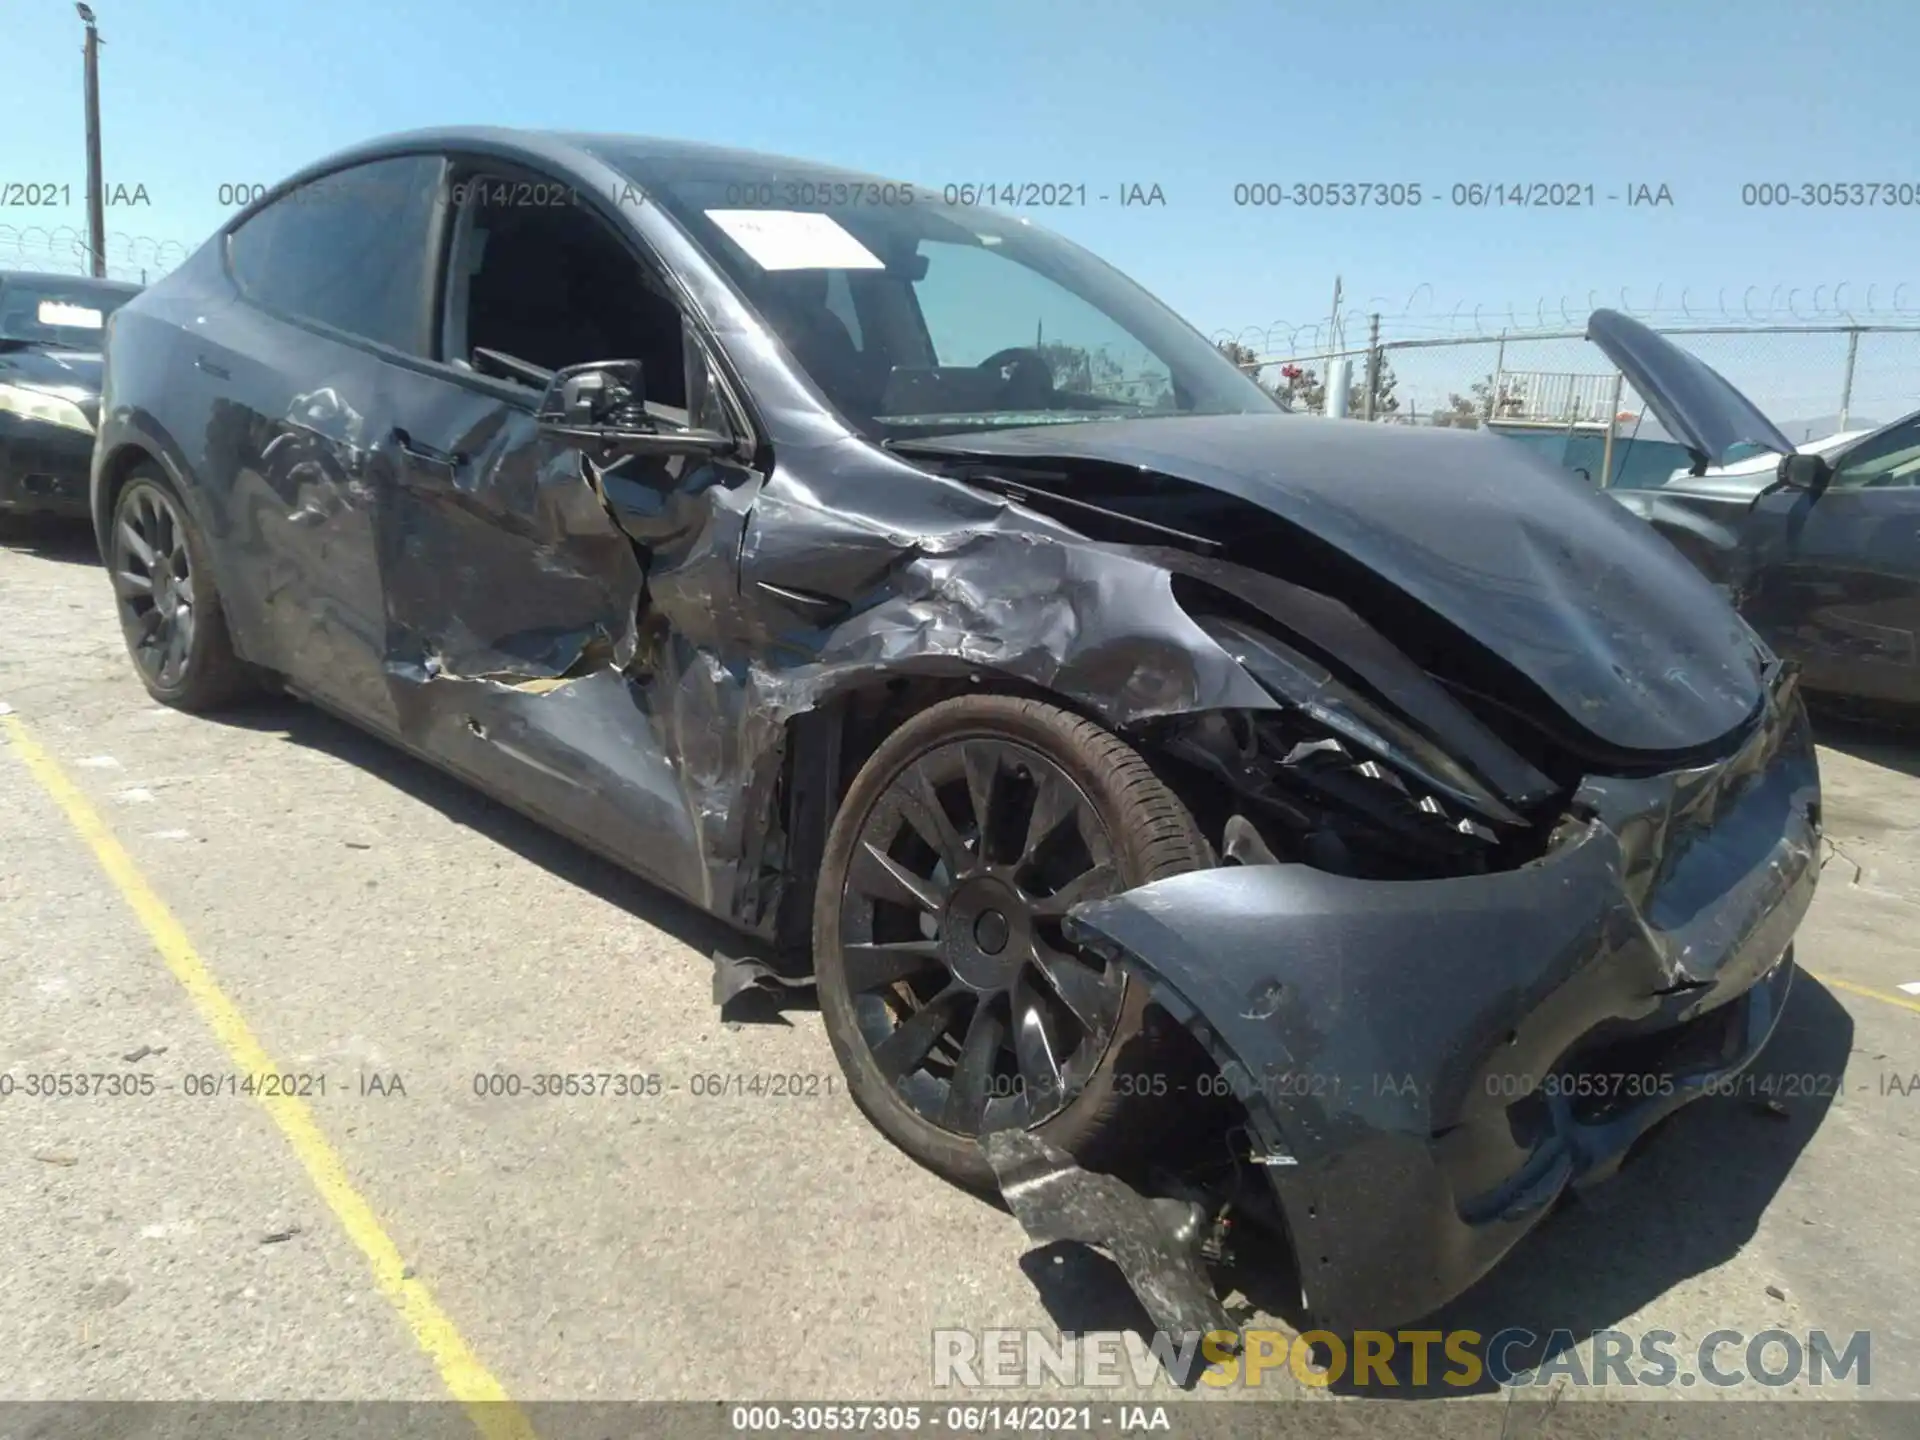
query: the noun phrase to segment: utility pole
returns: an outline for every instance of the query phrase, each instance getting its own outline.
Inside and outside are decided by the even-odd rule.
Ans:
[[[1837,430],[1845,430],[1849,426],[1851,401],[1860,330],[1856,327],[1850,329],[1843,381],[1843,387],[1837,423]]]
[[[1367,421],[1373,421],[1376,417],[1376,404],[1380,388],[1382,353],[1380,347],[1380,316],[1377,311],[1370,315],[1366,389],[1363,418]]]
[[[75,9],[86,27],[84,51],[87,164],[87,194],[91,275],[103,279],[106,273],[104,256],[105,234],[98,84],[98,50],[100,42],[93,12],[86,3],[77,3]]]
[[[1611,488],[1614,478],[1613,468],[1615,437],[1618,426],[1623,396],[1624,375],[1616,370],[1613,382],[1607,428],[1603,449],[1601,488]]]

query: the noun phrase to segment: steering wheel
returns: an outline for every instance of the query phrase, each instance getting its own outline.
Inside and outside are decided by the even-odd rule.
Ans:
[[[1041,404],[1051,399],[1055,392],[1051,366],[1040,352],[1032,347],[1016,346],[999,350],[982,361],[976,368],[984,372],[1000,371],[1006,380],[1002,399],[1025,404]]]

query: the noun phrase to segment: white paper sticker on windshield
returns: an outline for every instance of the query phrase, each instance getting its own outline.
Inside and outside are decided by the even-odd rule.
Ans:
[[[719,210],[704,212],[762,268],[771,271],[811,269],[883,269],[885,264],[831,217],[823,213],[768,210]]]
[[[100,310],[58,301],[41,301],[37,308],[37,318],[39,323],[50,326],[96,329],[103,329],[104,315]]]

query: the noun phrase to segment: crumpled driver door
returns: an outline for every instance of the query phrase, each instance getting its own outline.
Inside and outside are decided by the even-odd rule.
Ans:
[[[638,458],[602,468],[571,443],[542,431],[530,412],[448,379],[430,405],[416,405],[387,440],[400,481],[390,492],[380,531],[381,576],[388,626],[386,671],[402,739],[511,804],[703,905],[715,903],[713,812],[731,750],[714,725],[718,663],[706,658],[736,642],[739,541],[760,477],[732,463]]]

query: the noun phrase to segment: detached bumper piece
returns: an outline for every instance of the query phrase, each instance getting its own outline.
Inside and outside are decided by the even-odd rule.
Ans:
[[[1751,1061],[1769,1038],[1791,983],[1790,941],[1811,900],[1818,874],[1819,778],[1809,727],[1790,669],[1779,667],[1745,743],[1721,763],[1649,778],[1592,777],[1575,793],[1560,845],[1518,871],[1430,881],[1367,881],[1281,863],[1182,874],[1072,912],[1073,937],[1135,969],[1167,1009],[1203,1042],[1239,1099],[1290,1230],[1310,1314],[1326,1325],[1393,1324],[1432,1312],[1488,1270],[1571,1186],[1606,1176],[1651,1125]]]
[[[1178,1337],[1232,1331],[1233,1323],[1215,1294],[1200,1255],[1206,1215],[1197,1203],[1145,1196],[1117,1178],[1082,1170],[1062,1151],[1029,1132],[1009,1129],[991,1132],[983,1142],[1005,1200],[1037,1245],[1071,1241],[1103,1249],[1111,1255],[1158,1331]]]

